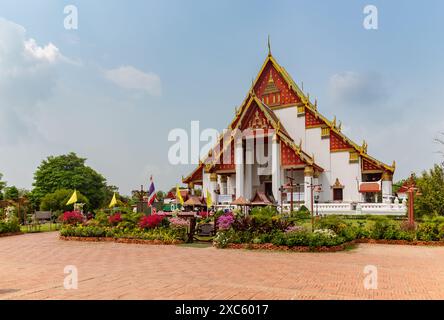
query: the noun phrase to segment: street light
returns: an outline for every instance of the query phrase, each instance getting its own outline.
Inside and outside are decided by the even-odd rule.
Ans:
[[[308,186],[310,189],[311,195],[310,193],[311,201],[311,217],[312,233],[314,230],[314,189],[316,189],[316,192],[320,192],[321,190],[322,184],[314,184],[311,182],[306,182]]]

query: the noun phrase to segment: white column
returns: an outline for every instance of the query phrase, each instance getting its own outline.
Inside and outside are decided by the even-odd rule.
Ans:
[[[383,202],[386,203],[391,203],[392,190],[393,182],[393,177],[390,173],[384,172],[382,176],[382,194]]]
[[[240,138],[236,141],[235,150],[235,155],[236,177],[236,198],[239,198],[240,196],[244,196],[244,172],[243,155],[242,138]]]
[[[217,188],[217,174],[215,173],[211,173],[210,178],[210,184],[209,191],[211,195],[211,198],[214,204],[216,204],[218,203],[217,196],[216,192],[215,192]]]
[[[306,166],[304,170],[304,196],[305,208],[306,206],[308,210],[311,210],[311,204],[312,200],[311,195],[312,197],[311,190],[311,186],[313,183],[313,176],[314,174],[313,167],[309,166]]]
[[[254,139],[248,139],[246,140],[245,163],[245,170],[244,191],[244,195],[246,199],[251,199],[253,195],[252,196],[252,192],[253,176],[252,175],[254,159]]]
[[[220,178],[220,193],[224,195],[228,194],[227,185],[227,176],[225,175],[221,175]]]
[[[282,184],[281,182],[280,153],[280,143],[276,135],[276,133],[273,137],[272,142],[272,153],[271,157],[272,167],[272,189],[273,195],[276,201],[277,201],[279,205],[281,201],[281,195],[279,190]]]

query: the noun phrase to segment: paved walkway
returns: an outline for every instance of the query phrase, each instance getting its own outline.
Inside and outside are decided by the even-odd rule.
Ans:
[[[444,299],[444,247],[425,247],[361,244],[354,250],[336,253],[295,253],[236,250],[220,250],[210,247],[162,246],[107,243],[67,242],[58,239],[58,233],[53,232],[0,238],[0,299],[216,299]],[[68,265],[77,266],[79,280],[78,289],[66,290],[63,285],[65,276],[64,269]],[[378,271],[378,289],[364,289],[365,265],[375,265]]]

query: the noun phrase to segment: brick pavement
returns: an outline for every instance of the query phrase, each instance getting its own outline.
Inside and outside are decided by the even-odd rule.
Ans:
[[[71,242],[59,240],[56,232],[0,238],[0,299],[221,299],[444,299],[444,247],[424,247],[389,245],[359,244],[355,250],[333,253],[296,253],[238,250],[220,250],[210,247],[199,248],[183,246],[161,246],[111,243]],[[63,286],[65,265],[76,265],[79,273],[78,290],[65,290]],[[375,265],[378,269],[378,290],[366,290],[362,284],[365,276],[363,272],[365,265]]]

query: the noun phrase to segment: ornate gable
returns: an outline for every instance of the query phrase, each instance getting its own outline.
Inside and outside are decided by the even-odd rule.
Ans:
[[[218,160],[218,162],[215,166],[215,170],[218,171],[230,171],[230,172],[235,170],[235,156],[234,145],[234,141],[231,141],[230,146],[223,150]]]
[[[381,167],[372,162],[365,158],[363,158],[362,161],[362,172],[365,173],[378,172],[382,172],[383,170]]]
[[[316,117],[314,113],[313,115],[313,112],[309,111],[308,108],[305,108],[305,127],[308,128],[319,127],[325,124],[325,123],[320,117]]]
[[[274,128],[267,118],[262,110],[258,107],[256,103],[254,101],[254,105],[247,111],[247,113],[242,121],[241,127],[240,125],[241,130],[251,129],[254,130],[261,129],[265,130],[272,129]]]
[[[348,141],[331,130],[330,133],[330,149],[332,152],[347,151],[354,150],[353,146],[347,142]]]
[[[302,160],[291,147],[284,143],[281,143],[281,165],[284,166],[293,166],[304,165],[304,161],[302,161]]]
[[[268,106],[273,107],[277,107],[282,105],[295,104],[301,101],[284,78],[277,70],[270,59],[263,69],[261,73],[258,78],[254,87],[254,91],[257,97],[264,103]]]

